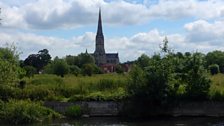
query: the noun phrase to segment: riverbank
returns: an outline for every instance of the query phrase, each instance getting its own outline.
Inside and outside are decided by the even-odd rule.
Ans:
[[[56,111],[61,113],[65,113],[66,109],[71,106],[77,105],[81,107],[84,116],[91,117],[101,116],[103,117],[120,116],[124,115],[127,108],[131,111],[139,111],[137,110],[142,108],[131,108],[131,105],[126,102],[102,101],[98,102],[94,101],[84,101],[82,102],[45,102],[44,105]],[[189,116],[195,116],[216,117],[224,117],[224,102],[220,102],[214,101],[216,102],[208,101],[204,101],[202,102],[181,102],[177,104],[164,108],[158,108],[147,115],[151,116],[168,116],[172,117]],[[138,110],[141,111],[143,110]]]

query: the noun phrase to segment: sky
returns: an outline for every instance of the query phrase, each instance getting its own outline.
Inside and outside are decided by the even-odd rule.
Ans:
[[[94,52],[95,48],[95,40],[99,8],[101,6],[102,13],[103,29],[105,41],[105,49],[107,53],[119,53],[120,61],[123,62],[134,60],[138,58],[142,54],[152,55],[160,51],[160,46],[166,35],[168,39],[170,48],[176,52],[194,52],[199,51],[205,53],[215,50],[224,50],[224,0],[0,0],[1,13],[0,40],[0,46],[5,46],[8,44],[14,44],[21,53],[20,58],[24,59],[31,54],[35,54],[42,49],[48,49],[52,57],[58,56],[63,58],[67,55],[76,55],[86,50],[90,53]]]

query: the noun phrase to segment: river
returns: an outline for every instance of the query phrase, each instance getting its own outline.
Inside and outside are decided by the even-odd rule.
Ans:
[[[224,126],[224,118],[217,118],[199,117],[188,117],[168,118],[156,118],[144,120],[126,120],[118,118],[113,117],[115,118],[107,117],[109,118],[103,117],[96,117],[92,118],[84,118],[76,120],[57,120],[50,122],[46,122],[41,124],[27,125],[28,126]]]
[[[57,120],[49,122],[45,122],[37,124],[29,125],[21,125],[24,126],[224,126],[224,118],[220,118],[196,117],[188,117],[168,118],[153,118],[145,120],[130,120],[122,119],[114,117],[95,117],[93,118],[84,118],[76,120]],[[7,125],[3,124],[5,125],[0,125],[1,126],[14,126],[12,125]]]

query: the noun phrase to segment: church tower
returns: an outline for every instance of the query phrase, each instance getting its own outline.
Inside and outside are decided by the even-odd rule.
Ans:
[[[104,47],[104,38],[102,26],[101,11],[101,9],[99,9],[99,17],[98,22],[97,33],[95,41],[96,42],[94,55],[95,59],[97,65],[101,65],[106,63],[106,55]]]

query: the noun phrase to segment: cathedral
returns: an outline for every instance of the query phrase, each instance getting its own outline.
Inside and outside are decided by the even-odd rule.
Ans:
[[[119,65],[119,58],[118,53],[107,53],[105,52],[104,43],[104,38],[102,24],[101,14],[101,10],[99,10],[99,15],[97,31],[95,42],[95,52],[92,54],[95,59],[95,61],[96,65],[100,66],[105,72],[114,72],[115,67],[118,63]]]

